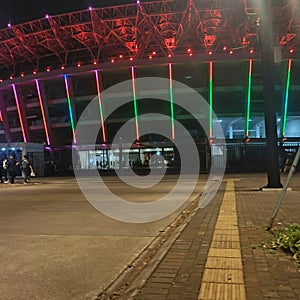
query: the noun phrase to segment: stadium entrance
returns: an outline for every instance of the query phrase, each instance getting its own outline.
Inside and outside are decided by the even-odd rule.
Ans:
[[[81,146],[78,152],[78,159],[77,168],[84,169],[113,170],[111,169],[148,168],[149,166],[152,168],[157,168],[172,167],[175,159],[174,148],[170,146],[164,147],[160,145],[154,146],[146,144],[123,144],[121,148],[119,145],[106,145],[91,146]]]

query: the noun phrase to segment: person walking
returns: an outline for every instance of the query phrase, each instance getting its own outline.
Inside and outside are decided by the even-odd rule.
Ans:
[[[0,179],[1,183],[4,183],[3,176],[4,174],[3,161],[1,158],[0,165]]]
[[[9,182],[12,184],[14,184],[15,178],[16,177],[18,173],[18,169],[20,164],[17,160],[14,154],[11,154],[9,157],[7,170],[8,172]]]
[[[8,160],[6,156],[7,155],[3,156],[3,158],[0,163],[1,179],[1,183],[8,183],[7,169],[8,167]],[[4,176],[4,181],[3,179]]]
[[[22,171],[24,179],[24,184],[26,184],[28,183],[30,179],[30,175],[33,171],[33,168],[31,162],[30,163],[29,159],[27,155],[24,155],[22,161]]]
[[[6,155],[3,157],[2,168],[2,175],[4,178],[4,183],[8,183],[7,171],[8,165],[9,163],[7,158]]]

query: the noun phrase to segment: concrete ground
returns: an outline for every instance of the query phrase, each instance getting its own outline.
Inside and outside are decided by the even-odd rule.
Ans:
[[[237,174],[225,176],[223,183],[212,201],[204,208],[197,210],[193,200],[202,190],[207,178],[201,175],[197,186],[186,207],[159,221],[143,224],[131,224],[115,221],[98,212],[83,196],[73,178],[34,179],[38,184],[26,185],[19,183],[14,185],[0,184],[0,299],[84,299],[191,300],[208,299],[215,300],[300,299],[300,274],[295,261],[285,253],[268,248],[268,241],[272,238],[274,233],[293,223],[300,223],[300,174],[295,175],[291,183],[292,190],[288,191],[271,231],[265,232],[281,190],[262,191],[258,189],[266,184],[266,174]],[[167,176],[161,183],[153,188],[150,193],[135,193],[113,177],[106,177],[107,185],[116,193],[133,202],[146,202],[161,196],[172,188],[176,182],[176,176]],[[282,183],[288,177],[283,174]]]
[[[164,231],[165,227],[172,222],[179,212],[176,212],[164,219],[146,224],[129,224],[110,219],[96,210],[84,197],[78,187],[74,178],[35,178],[35,184],[23,185],[21,179],[17,179],[15,184],[0,184],[0,299],[93,299],[112,282],[116,279],[122,270],[135,259],[160,232]],[[143,202],[153,200],[154,196],[160,196],[169,191],[176,182],[176,176],[170,176],[154,188],[151,193],[135,194],[131,189],[127,189],[114,177],[105,178],[109,186],[116,193],[122,196],[130,198],[133,202]],[[200,193],[206,180],[203,175],[192,197]]]

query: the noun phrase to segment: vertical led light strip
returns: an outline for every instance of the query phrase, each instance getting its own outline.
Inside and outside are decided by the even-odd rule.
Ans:
[[[107,141],[106,136],[105,126],[104,121],[103,112],[101,96],[101,92],[100,88],[98,72],[96,69],[95,72],[96,80],[97,90],[99,105],[100,114],[102,130],[103,141],[105,142]]]
[[[249,128],[250,116],[250,112],[251,94],[252,76],[253,59],[250,59],[249,62],[248,82],[247,99],[247,103],[246,120],[246,138],[250,137],[249,136]]]
[[[209,64],[209,119],[210,137],[210,141],[212,141],[213,137],[213,113],[212,115],[213,109],[213,61],[210,61]]]
[[[284,112],[283,119],[282,132],[282,136],[285,136],[286,129],[287,115],[288,103],[289,97],[290,79],[292,63],[292,59],[290,58],[288,61],[288,68],[287,79],[286,86],[285,97]]]
[[[26,144],[27,140],[25,132],[24,125],[21,113],[18,97],[15,84],[12,84],[14,94],[17,107],[18,114],[20,122],[23,138],[23,139]]]
[[[172,65],[173,64],[169,63],[169,79],[170,85],[169,83],[170,99],[170,105],[171,119],[172,125],[171,123],[172,129],[172,139],[175,140],[175,134],[174,117],[174,107],[173,90],[173,78],[172,69]]]
[[[47,141],[47,145],[50,145],[50,140],[47,124],[46,120],[44,107],[41,95],[39,83],[37,79],[35,80],[38,94],[39,101],[42,114],[43,121],[46,137]]]
[[[137,103],[136,94],[135,76],[135,71],[133,66],[131,67],[132,83],[133,96],[134,106],[135,121],[136,127],[136,139],[139,140],[139,132],[138,115]]]
[[[69,87],[68,82],[68,77],[65,73],[64,77],[66,90],[66,92],[67,98],[69,110],[71,125],[73,137],[73,143],[76,144],[76,137],[75,130],[74,119],[73,115],[71,102],[70,95]]]
[[[0,109],[0,119],[1,123],[3,120],[2,113]]]

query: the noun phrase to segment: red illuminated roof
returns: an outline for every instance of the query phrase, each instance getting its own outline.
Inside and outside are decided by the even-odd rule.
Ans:
[[[159,1],[110,7],[89,9],[82,11],[47,17],[18,25],[14,25],[0,30],[0,78],[29,71],[44,69],[49,65],[54,67],[76,65],[79,61],[85,64],[95,61],[106,62],[121,55],[125,58],[148,58],[154,51],[156,57],[166,57],[186,53],[188,48],[192,49],[193,54],[212,51],[213,55],[224,52],[224,45],[227,50],[243,51],[258,50],[259,13],[258,8],[252,5],[256,1],[246,0],[164,0]],[[275,46],[281,46],[287,53],[293,48],[295,56],[300,50],[300,9],[296,7],[298,1],[280,0],[271,0],[271,7]]]

